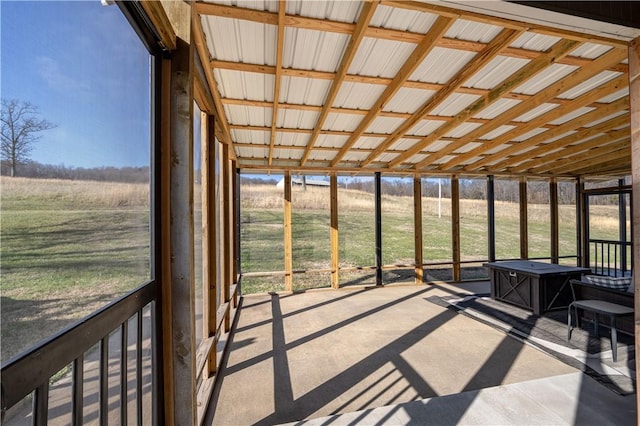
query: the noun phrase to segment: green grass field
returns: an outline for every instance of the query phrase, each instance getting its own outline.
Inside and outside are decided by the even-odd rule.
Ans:
[[[149,216],[148,185],[9,178],[2,177],[1,184],[0,272],[1,276],[1,360],[5,360],[143,283],[149,278]],[[259,185],[241,187],[241,268],[243,272],[281,272],[268,276],[244,276],[242,282],[243,293],[284,290],[284,236],[282,191],[273,186]],[[368,284],[376,282],[374,271],[367,268],[375,264],[373,195],[362,191],[339,189],[339,248],[341,285]],[[309,188],[305,193],[295,188],[293,194],[293,270],[326,270],[330,268],[330,219],[327,188]],[[383,264],[413,264],[413,200],[409,197],[395,197],[384,195],[383,200]],[[438,217],[437,199],[424,198],[422,215],[424,262],[451,262],[451,229],[450,200],[442,199],[442,215]],[[486,230],[486,202],[461,200],[461,243],[463,260],[485,260],[487,255]],[[499,258],[519,258],[519,209],[516,203],[496,203],[496,250]],[[530,257],[549,256],[548,205],[529,205]],[[593,237],[615,239],[617,235],[617,206],[594,206],[591,217]],[[561,255],[575,254],[575,206],[561,206]],[[294,273],[293,281],[295,290],[330,286],[330,272]],[[384,273],[384,282],[412,281],[413,268],[388,268]],[[444,267],[427,268],[428,279],[450,279],[450,272]],[[462,276],[469,279],[478,275],[477,268]]]
[[[117,297],[149,280],[149,211],[145,185],[132,185],[47,180],[11,179],[2,177],[2,218],[0,240],[1,298],[1,332],[3,361],[92,312]]]

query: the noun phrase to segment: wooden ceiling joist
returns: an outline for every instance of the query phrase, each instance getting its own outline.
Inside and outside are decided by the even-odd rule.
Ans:
[[[323,126],[345,77],[362,40],[364,37],[365,31],[376,10],[377,3],[372,2],[365,3],[361,12],[359,19],[334,77],[333,82],[325,100],[312,135],[300,163],[302,167],[306,162],[317,140],[319,133]]]
[[[276,49],[276,64],[274,90],[274,98],[272,108],[272,120],[270,136],[270,143],[268,159],[268,165],[272,164],[276,130],[278,111],[282,62],[284,39],[284,20],[286,7],[285,0],[279,0],[278,5],[279,10],[278,15],[277,48]]]
[[[395,94],[434,47],[436,43],[446,32],[454,22],[451,18],[440,17],[431,27],[429,31],[420,44],[419,43],[398,72],[391,83],[387,87],[349,138],[334,159],[331,164],[334,168],[346,153],[355,143],[373,121],[384,106]]]

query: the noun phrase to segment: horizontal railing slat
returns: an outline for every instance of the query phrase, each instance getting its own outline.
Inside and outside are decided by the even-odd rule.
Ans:
[[[48,383],[50,377],[71,363],[125,321],[135,314],[140,309],[156,299],[158,292],[158,286],[156,281],[151,281],[116,300],[90,315],[66,328],[25,352],[7,361],[1,368],[2,410],[7,410],[44,383]]]

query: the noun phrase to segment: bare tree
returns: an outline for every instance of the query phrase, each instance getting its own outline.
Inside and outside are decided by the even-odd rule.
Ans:
[[[36,133],[56,127],[55,125],[44,119],[38,117],[39,113],[38,108],[29,102],[20,101],[13,99],[9,100],[2,98],[1,121],[1,138],[0,155],[3,160],[9,162],[11,169],[11,176],[16,176],[16,166],[26,163],[33,148],[34,143],[42,137]]]

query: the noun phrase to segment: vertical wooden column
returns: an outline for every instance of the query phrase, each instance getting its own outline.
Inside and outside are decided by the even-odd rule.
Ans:
[[[237,230],[236,199],[237,194],[236,189],[236,160],[230,160],[228,172],[229,174],[229,202],[228,206],[229,214],[229,221],[228,225],[229,231],[229,263],[229,281],[230,285],[237,285],[237,274],[238,270],[237,265],[237,250],[236,252],[237,235],[236,228]],[[238,306],[238,291],[233,291],[231,296],[234,309]],[[234,149],[230,144],[228,147],[229,152]]]
[[[527,195],[527,181],[525,177],[521,177],[519,184],[519,197],[520,219],[520,255],[521,259],[528,259],[528,214],[527,209],[528,211],[527,202],[528,204]]]
[[[620,191],[619,196],[619,239],[622,243],[620,249],[620,263],[622,271],[626,271],[629,266],[627,264],[627,256],[628,250],[626,244],[624,244],[627,240],[627,235],[626,222],[627,218],[626,209],[626,195]],[[619,179],[619,184],[620,190],[625,185],[625,179]]]
[[[338,216],[338,196],[337,173],[333,171],[330,176],[330,220],[331,226],[330,233],[331,255],[331,286],[335,289],[339,288],[339,239]]]
[[[454,175],[451,179],[451,208],[452,238],[453,281],[461,281],[461,267],[460,262],[461,258],[460,253],[460,205],[459,182],[459,177]]]
[[[579,177],[576,179],[575,190],[575,202],[576,206],[575,210],[576,226],[576,249],[577,259],[576,266],[583,266],[582,259],[582,226],[581,226],[582,208],[581,180]]]
[[[241,221],[241,187],[240,170],[235,163],[234,183],[235,193],[234,202],[235,200],[234,224],[235,240],[234,251],[235,259],[234,263],[235,269],[235,278],[238,284],[238,291],[237,293],[241,295],[240,281],[239,277],[241,273],[241,229],[240,225]]]
[[[496,259],[495,230],[495,191],[494,176],[490,175],[487,178],[487,210],[488,232],[488,258],[490,262],[494,262]]]
[[[635,290],[634,300],[635,306],[635,339],[636,349],[640,344],[640,273],[637,272],[640,267],[640,212],[640,177],[640,37],[630,42],[628,60],[629,58],[630,98],[632,169],[632,180],[633,184],[632,191],[632,211],[636,213],[632,215],[632,229],[633,253],[634,259],[633,264],[636,269],[633,275]],[[640,358],[636,356],[636,373],[640,367]],[[636,393],[636,397],[639,405],[640,403],[640,393]],[[640,422],[640,410],[638,414],[637,422]]]
[[[284,175],[284,245],[285,279],[285,291],[292,291],[293,283],[292,270],[293,270],[292,247],[292,207],[291,203],[292,199],[291,188],[291,173],[287,170]]]
[[[383,284],[382,273],[382,224],[381,201],[381,176],[380,172],[376,172],[375,175],[375,248],[376,270],[376,285],[380,286]]]
[[[585,187],[584,182],[581,182],[579,195],[581,200],[580,222],[581,232],[581,239],[582,237],[580,248],[581,251],[582,267],[589,267],[590,262],[589,243],[589,198],[585,194]]]
[[[558,184],[556,178],[551,178],[549,182],[550,204],[550,223],[550,248],[551,262],[555,264],[559,263],[559,217],[558,194]]]
[[[422,193],[421,176],[417,173],[414,177],[413,186],[414,194],[414,230],[415,264],[415,284],[421,284],[424,282],[423,255],[423,245],[422,236],[423,232],[422,223]]]
[[[173,322],[171,318],[173,310],[171,295],[171,224],[170,220],[171,214],[170,210],[171,202],[171,140],[170,133],[171,107],[171,59],[162,59],[161,104],[161,136],[160,163],[161,173],[160,180],[161,192],[160,199],[161,217],[160,221],[161,255],[161,300],[162,322],[161,329],[163,346],[162,350],[164,393],[163,397],[164,403],[164,417],[169,420],[174,418],[174,403],[173,399],[175,387],[173,373]]]
[[[202,299],[205,303],[203,311],[206,330],[204,335],[214,339],[212,349],[207,358],[207,373],[209,377],[213,376],[217,369],[217,340],[216,335],[218,302],[217,297],[217,254],[216,235],[217,231],[216,220],[216,194],[215,165],[216,161],[215,154],[215,146],[218,142],[215,138],[215,117],[203,114],[202,124],[207,126],[206,138],[203,138],[202,149],[203,196],[202,207],[203,229],[203,280],[208,290]]]
[[[170,263],[170,275],[162,277],[163,289],[164,326],[172,331],[163,343],[170,348],[171,355],[165,358],[165,362],[171,362],[170,371],[165,377],[165,404],[173,404],[172,408],[166,410],[166,422],[170,424],[195,424],[197,420],[195,370],[195,316],[193,206],[193,49],[191,38],[192,7],[184,2],[171,2],[164,6],[176,33],[176,49],[171,52],[170,95],[168,118],[169,126],[169,150],[162,153],[168,169],[163,171],[169,174],[169,203],[167,215],[164,219],[169,221],[169,244],[164,261]],[[167,165],[166,156],[170,157]]]
[[[229,150],[232,148],[226,144],[222,144],[222,161],[221,166],[222,182],[222,186],[221,190],[222,194],[222,214],[223,236],[221,240],[221,258],[223,274],[222,276],[223,296],[225,303],[231,303],[231,288],[233,269],[232,265],[233,261],[233,253],[231,235],[232,220],[231,215],[231,178],[230,174],[231,163]],[[224,332],[230,331],[230,309],[227,309],[224,320]]]

